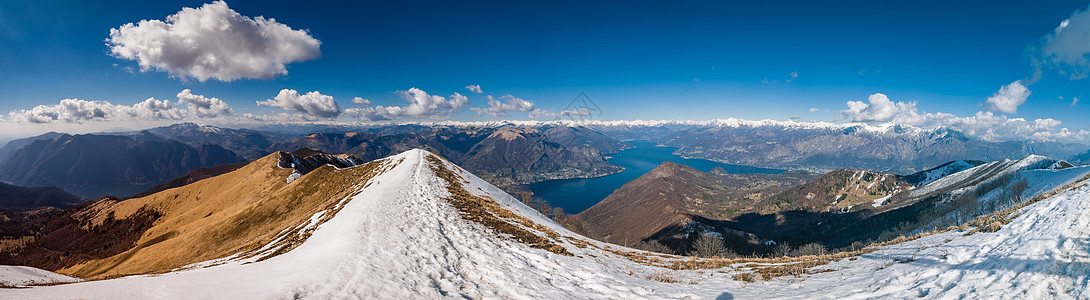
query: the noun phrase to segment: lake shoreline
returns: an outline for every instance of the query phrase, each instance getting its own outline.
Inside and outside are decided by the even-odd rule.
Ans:
[[[706,172],[716,168],[721,168],[729,173],[765,173],[772,174],[785,172],[786,170],[763,168],[749,166],[728,164],[711,160],[687,158],[673,154],[678,148],[659,145],[649,141],[626,141],[631,147],[610,155],[606,163],[624,168],[619,172],[602,176],[586,178],[574,178],[547,180],[521,185],[531,192],[535,198],[540,198],[553,207],[561,208],[568,214],[576,214],[603,200],[624,184],[645,174],[664,162],[669,161],[689,166]]]

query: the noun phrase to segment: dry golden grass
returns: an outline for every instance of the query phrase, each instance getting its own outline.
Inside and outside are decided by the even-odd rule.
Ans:
[[[459,210],[461,218],[479,223],[500,233],[510,235],[516,240],[536,248],[544,249],[557,254],[573,256],[568,250],[557,243],[561,237],[557,232],[501,207],[491,199],[474,195],[465,190],[463,180],[446,167],[442,159],[433,155],[428,155],[426,158],[432,171],[439,177],[448,182],[448,192],[452,195],[445,199]],[[526,229],[532,229],[544,235],[543,236]]]
[[[7,251],[24,247],[27,244],[35,241],[35,236],[21,236],[16,238],[0,239],[0,251]]]
[[[662,271],[655,272],[647,276],[648,279],[661,282],[668,283],[677,283],[696,284],[700,283],[693,277],[693,274],[689,274],[689,278],[686,278],[681,274],[677,272],[665,270],[660,270]]]
[[[376,162],[340,170],[327,165],[317,169],[288,184],[285,179],[293,170],[277,168],[278,154],[274,153],[235,171],[181,187],[167,190],[146,197],[119,201],[103,201],[85,211],[83,218],[90,221],[89,226],[101,224],[111,212],[118,218],[130,216],[142,208],[153,210],[162,214],[154,226],[146,231],[131,249],[114,256],[80,263],[56,272],[88,279],[101,279],[134,274],[163,273],[189,264],[241,254],[246,258],[261,254],[263,259],[289,251],[306,239],[314,227],[304,227],[310,217],[321,211],[326,211],[320,223],[332,217],[343,200],[355,194],[368,179],[390,167]],[[280,238],[270,254],[255,252]]]

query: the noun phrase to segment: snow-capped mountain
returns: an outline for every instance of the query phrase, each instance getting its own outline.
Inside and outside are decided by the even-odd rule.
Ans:
[[[1052,171],[1053,179],[1028,182],[1047,190],[1036,202],[1017,211],[1018,216],[992,231],[969,227],[901,239],[894,243],[872,245],[858,251],[833,255],[772,259],[701,259],[651,253],[594,241],[561,227],[485,181],[442,158],[422,150],[412,150],[391,157],[348,168],[321,167],[286,184],[290,170],[276,168],[276,157],[266,157],[239,170],[146,197],[101,205],[103,210],[120,212],[139,207],[161,210],[159,220],[136,241],[141,247],[108,259],[104,280],[0,291],[0,298],[80,298],[103,299],[132,298],[276,299],[385,298],[673,299],[826,298],[846,299],[883,297],[972,298],[1086,298],[1090,259],[1090,191],[1085,166]],[[328,201],[298,203],[282,200],[216,198],[217,177],[249,178],[245,186],[276,191],[284,199],[341,188],[350,192],[322,194]],[[261,214],[260,231],[272,231],[271,236],[248,236],[252,229],[244,227],[200,227],[186,220],[231,221],[233,216],[285,205],[284,211],[307,211],[306,215]],[[215,235],[225,230],[241,234],[217,241],[220,249],[235,249],[212,257],[191,255],[205,234]],[[219,209],[207,212],[201,206],[186,206],[187,197],[201,197]],[[110,273],[111,268],[154,270],[157,265],[162,271]],[[79,268],[68,268],[59,273],[78,273]],[[305,210],[308,204],[322,209]]]

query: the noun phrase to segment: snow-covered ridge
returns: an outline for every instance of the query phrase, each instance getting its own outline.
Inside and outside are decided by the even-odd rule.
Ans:
[[[359,191],[332,218],[315,228],[312,235],[293,250],[266,260],[247,263],[235,261],[214,266],[151,276],[133,276],[108,280],[0,291],[0,298],[79,298],[102,299],[131,298],[190,298],[235,299],[301,298],[318,299],[399,298],[421,299],[452,298],[603,299],[770,299],[824,298],[847,299],[884,298],[1086,298],[1090,259],[1086,243],[1090,238],[1090,188],[1077,186],[1022,209],[1020,217],[996,232],[969,235],[956,231],[933,235],[910,242],[881,247],[873,252],[819,266],[827,272],[748,283],[733,280],[745,267],[740,265],[704,270],[674,270],[641,264],[607,249],[634,251],[623,247],[588,240],[561,227],[485,181],[444,160],[441,164],[459,179],[464,192],[490,200],[506,210],[557,233],[556,239],[574,255],[562,255],[530,246],[466,218],[449,202],[451,182],[438,176],[428,158],[434,155],[422,150],[412,150],[381,160],[392,167],[359,186]],[[1052,173],[1070,182],[1076,167]]]
[[[956,161],[953,161],[935,168],[907,176],[915,186],[922,186],[930,183],[942,178],[977,166],[981,162],[974,163],[964,160],[960,160]]]
[[[941,177],[910,191],[910,196],[916,197],[952,188],[963,188],[973,186],[982,182],[1014,174],[1025,170],[1048,169],[1059,162],[1044,156],[1036,155],[1031,155],[1024,158],[1017,160],[1006,159],[982,164],[968,169]]]

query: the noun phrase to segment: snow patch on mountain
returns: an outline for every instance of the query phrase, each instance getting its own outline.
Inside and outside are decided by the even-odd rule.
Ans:
[[[957,160],[959,161],[954,161],[935,168],[911,175],[919,178],[913,183],[917,186],[920,186],[928,184],[949,175],[975,167],[976,165],[964,160]]]
[[[0,266],[0,287],[22,287],[34,285],[64,283],[79,282],[81,279],[36,268],[23,266]],[[3,295],[2,289],[0,295]]]

